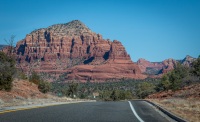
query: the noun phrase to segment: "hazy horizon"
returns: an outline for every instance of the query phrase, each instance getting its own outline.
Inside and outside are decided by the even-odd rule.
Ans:
[[[67,23],[73,20],[80,20],[94,32],[102,35],[104,39],[119,40],[125,47],[128,54],[130,54],[132,60],[136,62],[139,58],[143,58],[152,62],[158,62],[170,58],[176,59],[177,60],[182,59],[187,55],[197,58],[200,53],[199,44],[200,46],[200,1],[196,0],[186,1],[188,0],[164,0],[166,1],[154,0],[150,1],[146,0],[121,1],[117,0],[98,0],[94,1],[90,0],[83,1],[75,0],[77,1],[67,0],[53,0],[49,1],[45,0],[37,0],[29,1],[21,0],[20,2],[16,0],[8,0],[4,1],[0,1],[0,14],[1,18],[0,23],[0,44],[6,44],[4,39],[9,39],[11,35],[16,35],[15,39],[15,43],[20,40],[25,38],[25,35],[36,29],[45,28],[54,24]]]

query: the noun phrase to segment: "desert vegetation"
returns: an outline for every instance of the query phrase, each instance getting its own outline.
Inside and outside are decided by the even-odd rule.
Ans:
[[[109,101],[113,101],[129,99],[143,99],[147,97],[152,94],[161,92],[166,91],[176,91],[182,89],[187,86],[190,85],[194,84],[198,84],[200,83],[199,78],[199,66],[200,58],[197,59],[197,60],[193,62],[191,67],[186,67],[178,63],[175,67],[175,69],[162,76],[162,78],[155,79],[149,78],[142,80],[127,79],[123,78],[117,81],[112,79],[108,80],[104,82],[92,82],[88,81],[84,83],[77,81],[67,81],[66,83],[64,76],[68,74],[64,74],[62,78],[62,76],[60,76],[59,80],[56,81],[52,83],[52,87],[51,91],[54,93],[59,96],[67,96],[74,97],[74,95],[79,98],[93,99]],[[99,93],[97,94],[99,95],[94,97],[93,93]]]
[[[10,91],[12,87],[13,76],[15,72],[16,68],[15,67],[15,59],[11,56],[4,54],[6,53],[0,52],[0,90],[3,90]]]
[[[43,80],[40,75],[35,72],[32,72],[32,74],[29,78],[29,82],[31,82],[37,85],[38,85],[38,89],[43,93],[45,93],[49,92],[51,88],[51,84],[48,82]]]
[[[191,67],[187,67],[179,64],[179,62],[175,67],[175,69],[162,76],[160,83],[156,86],[156,90],[159,91],[163,91],[172,90],[174,91],[182,88],[189,85],[197,83],[200,83],[200,57],[195,61],[193,62]]]
[[[199,104],[200,98],[200,74],[199,76],[200,68],[200,57],[198,57],[196,61],[193,62],[190,68],[184,67],[180,65],[177,65],[175,69],[172,71],[163,76],[160,82],[156,87],[157,92],[148,96],[149,100],[160,105],[169,111],[183,118],[188,121],[195,122],[200,121],[200,102]]]
[[[109,80],[104,82],[92,82],[88,81],[85,83],[79,82],[79,81],[59,82],[53,82],[51,91],[55,94],[59,96],[68,95],[66,96],[71,96],[73,95],[69,92],[72,91],[73,91],[73,93],[76,97],[80,98],[89,99],[94,99],[94,93],[98,93],[98,96],[95,96],[95,99],[99,100],[112,101],[122,100],[129,99],[134,99],[143,98],[150,94],[155,92],[155,84],[157,84],[159,83],[159,79],[151,79],[141,80],[125,79],[121,79],[117,81],[113,80]],[[76,86],[75,90],[69,90]]]
[[[178,90],[173,92],[171,91],[166,92],[162,92],[155,94],[149,100],[161,106],[167,110],[184,119],[191,122],[196,122],[200,121],[200,100],[199,98],[200,84],[196,84],[183,88],[185,89]]]
[[[0,90],[4,90],[9,91],[12,89],[12,84],[16,70],[15,63],[16,65],[14,54],[13,56],[14,46],[14,40],[15,36],[13,35],[11,35],[10,39],[4,39],[7,44],[8,45],[4,47],[6,47],[6,51],[4,52],[0,51]]]
[[[10,52],[7,54],[3,52],[0,52],[0,90],[4,90],[9,91],[11,90],[13,85],[12,83],[14,79],[22,80],[26,80],[29,79],[29,82],[31,82],[39,86],[38,87],[38,88],[41,92],[46,93],[49,91],[50,91],[51,86],[49,82],[43,80],[40,75],[39,76],[36,72],[32,72],[32,75],[28,78],[19,68],[18,70],[15,66],[15,59],[13,55],[12,57],[12,52]]]

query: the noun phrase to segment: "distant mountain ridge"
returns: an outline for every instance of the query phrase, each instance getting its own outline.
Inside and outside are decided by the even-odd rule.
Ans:
[[[172,70],[178,62],[183,65],[188,67],[191,66],[192,62],[196,60],[197,59],[192,57],[188,55],[183,59],[181,60],[177,60],[170,58],[171,59],[167,59],[161,62],[151,62],[146,60],[142,58],[139,59],[136,63],[139,67],[140,68],[142,73],[144,73],[148,75],[160,75],[168,72]]]

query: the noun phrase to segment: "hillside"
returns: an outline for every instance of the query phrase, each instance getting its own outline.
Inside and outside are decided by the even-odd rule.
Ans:
[[[195,122],[200,121],[200,84],[192,84],[194,85],[187,86],[179,90],[175,91],[165,91],[153,94],[148,96],[147,99],[161,106],[167,110],[183,118],[192,122]]]
[[[73,99],[64,97],[63,98],[54,96],[50,94],[45,94],[41,93],[38,89],[38,86],[35,84],[25,80],[19,80],[15,79],[13,82],[13,87],[11,91],[9,92],[1,90],[0,91],[0,110],[4,107],[26,105],[43,104],[47,103],[64,102],[68,102],[73,101]]]

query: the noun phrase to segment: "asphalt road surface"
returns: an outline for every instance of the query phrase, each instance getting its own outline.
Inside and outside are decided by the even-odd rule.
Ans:
[[[0,114],[0,122],[168,122],[168,120],[164,117],[145,101],[121,101],[119,102],[89,102],[79,103],[67,104],[38,108],[33,109],[16,111],[12,112],[4,113]]]

